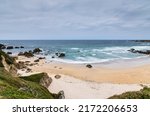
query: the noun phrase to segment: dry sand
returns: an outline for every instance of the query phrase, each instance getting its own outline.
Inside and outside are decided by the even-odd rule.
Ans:
[[[82,99],[83,98],[107,98],[111,96],[116,94],[120,94],[127,91],[134,91],[139,90],[142,88],[140,84],[146,84],[146,85],[150,84],[150,65],[143,64],[143,65],[132,67],[134,66],[127,68],[121,68],[125,66],[120,63],[119,63],[117,67],[113,68],[111,64],[111,67],[98,64],[93,64],[93,68],[89,69],[90,68],[86,68],[85,64],[71,64],[56,62],[57,61],[48,62],[45,60],[43,60],[38,63],[38,65],[33,66],[29,67],[33,70],[33,73],[40,72],[45,72],[49,74],[53,79],[53,81],[49,88],[50,92],[58,93],[62,89],[65,93],[65,97],[68,98],[73,99],[78,98]],[[19,60],[24,61],[29,61],[33,62],[36,58],[30,58],[30,59],[22,57],[20,58],[19,56]],[[63,76],[59,79],[54,79],[54,75],[59,74]],[[20,71],[21,75],[26,75],[26,73]]]

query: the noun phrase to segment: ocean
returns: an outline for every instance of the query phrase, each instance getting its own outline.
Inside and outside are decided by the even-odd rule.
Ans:
[[[25,51],[32,50],[35,48],[41,48],[43,51],[41,55],[44,55],[47,59],[48,60],[53,60],[62,62],[73,63],[100,63],[113,61],[123,59],[133,59],[145,57],[145,55],[137,54],[132,53],[128,51],[129,49],[133,48],[137,50],[143,50],[150,49],[150,43],[144,42],[137,42],[126,40],[0,40],[0,43],[7,45],[18,46],[22,46],[26,47],[24,49],[20,49],[6,50],[7,51],[14,52],[12,53],[17,54],[22,51],[22,52]],[[54,56],[56,52],[62,52],[66,54],[67,55],[63,58],[52,58],[52,56]]]

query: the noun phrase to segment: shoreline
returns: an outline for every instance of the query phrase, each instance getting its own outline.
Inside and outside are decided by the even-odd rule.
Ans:
[[[29,66],[29,68],[31,68],[33,72],[45,72],[49,74],[61,74],[69,76],[82,80],[94,82],[103,83],[123,84],[150,84],[150,76],[149,78],[150,72],[149,73],[150,68],[150,58],[149,60],[145,59],[141,60],[136,61],[130,62],[125,62],[117,61],[119,62],[114,62],[111,64],[92,64],[93,68],[87,68],[85,64],[73,64],[58,62],[54,61],[48,62],[44,59],[37,63],[39,64],[33,66]],[[31,58],[19,57],[19,60],[17,61],[30,61],[32,64],[36,58],[36,57]]]

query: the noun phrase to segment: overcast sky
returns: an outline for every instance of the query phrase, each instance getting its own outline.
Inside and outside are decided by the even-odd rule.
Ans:
[[[150,0],[0,0],[0,39],[150,39]]]

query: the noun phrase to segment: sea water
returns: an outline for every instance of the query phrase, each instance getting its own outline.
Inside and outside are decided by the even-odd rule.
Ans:
[[[131,50],[129,49],[133,48],[137,50],[144,50],[149,49],[150,51],[150,43],[144,42],[138,42],[126,40],[0,40],[0,43],[8,45],[17,46],[23,46],[26,48],[22,49],[18,49],[6,50],[12,52],[15,54],[17,54],[22,51],[22,52],[30,50],[32,50],[35,48],[41,48],[43,51],[41,55],[44,55],[47,59],[48,60],[54,60],[62,62],[75,63],[99,63],[106,62],[123,59],[133,59],[143,57],[145,57],[145,55],[137,54],[132,53],[127,50]],[[66,56],[63,58],[56,58],[58,57],[52,58],[57,52],[61,52],[65,53]]]

